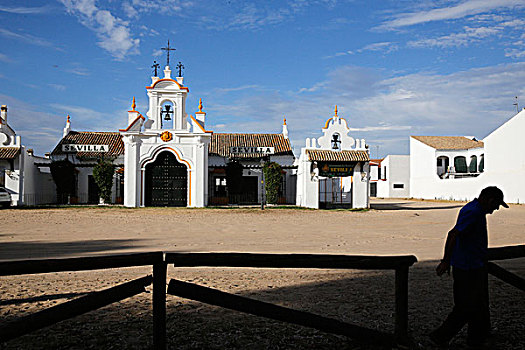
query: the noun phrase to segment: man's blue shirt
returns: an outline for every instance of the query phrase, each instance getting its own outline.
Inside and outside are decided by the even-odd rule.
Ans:
[[[475,199],[468,203],[460,210],[456,224],[454,228],[460,232],[457,236],[451,259],[451,265],[458,268],[468,270],[484,267],[488,248],[488,241],[486,217],[478,200]]]

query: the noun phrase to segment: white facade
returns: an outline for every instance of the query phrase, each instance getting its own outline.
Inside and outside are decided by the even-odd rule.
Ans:
[[[311,208],[334,207],[369,208],[369,154],[364,139],[355,139],[348,134],[350,130],[346,120],[338,116],[336,107],[334,116],[326,121],[324,128],[322,128],[323,136],[316,140],[307,138],[305,147],[301,148],[301,154],[296,163],[298,167],[297,172],[297,184],[296,205]],[[351,170],[344,176],[322,176],[328,171],[337,171],[339,168],[343,171]]]
[[[481,190],[488,186],[498,186],[503,192],[507,203],[525,203],[525,139],[521,136],[525,128],[525,110],[523,110],[490,134],[483,141],[485,147],[481,148],[458,150],[438,150],[410,137],[410,196],[414,198],[457,200],[470,200],[478,196]],[[469,159],[474,155],[479,159],[484,158],[484,170],[467,177],[463,174],[441,175],[438,167],[437,158],[441,156],[447,156],[451,159],[459,155]]]
[[[35,164],[45,162],[50,162],[47,158],[35,156],[31,150],[22,145],[21,141],[21,137],[16,135],[15,131],[8,125],[7,118],[7,106],[2,106],[0,120],[0,154],[10,155],[6,157],[0,157],[0,186],[5,187],[11,195],[11,205],[17,206],[24,205],[31,205],[47,203],[51,203],[55,201],[55,186],[48,168],[40,168]]]
[[[380,162],[380,169],[375,169],[371,174],[371,181],[375,182],[377,187],[376,197],[387,198],[406,198],[410,197],[410,155],[388,155]],[[381,178],[378,177],[380,173]]]
[[[146,172],[149,164],[153,164],[163,152],[167,152],[176,158],[177,162],[185,166],[187,171],[186,184],[186,206],[191,207],[202,207],[207,205],[208,149],[211,132],[205,130],[205,116],[201,105],[195,117],[189,116],[192,124],[188,123],[185,102],[189,89],[183,85],[183,77],[172,79],[170,69],[167,65],[164,71],[164,78],[152,77],[152,83],[147,88],[149,100],[149,107],[146,120],[134,107],[129,111],[128,128],[120,130],[124,144],[124,205],[128,207],[138,207],[146,205]],[[168,117],[172,120],[167,121],[166,115],[169,110],[173,111]]]

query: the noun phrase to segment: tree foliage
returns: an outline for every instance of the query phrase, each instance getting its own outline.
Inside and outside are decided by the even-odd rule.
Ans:
[[[103,199],[105,203],[109,203],[111,201],[111,197],[113,184],[113,177],[115,170],[113,164],[107,160],[101,159],[93,169],[93,177],[99,189],[99,193],[101,198]]]
[[[59,202],[65,202],[67,196],[72,196],[75,192],[75,166],[69,160],[65,159],[64,160],[54,161],[50,165],[50,169],[53,180],[55,183]]]
[[[281,187],[282,175],[282,168],[278,163],[274,162],[266,162],[263,167],[265,187],[266,197],[266,201],[271,204],[278,204],[280,185]]]

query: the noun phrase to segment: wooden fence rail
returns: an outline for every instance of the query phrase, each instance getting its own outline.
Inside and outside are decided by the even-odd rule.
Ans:
[[[118,301],[128,298],[146,291],[144,288],[152,283],[152,276],[150,275],[101,291],[93,292],[87,295],[46,309],[17,319],[6,324],[0,326],[0,343],[16,338],[42,328],[50,326],[58,322],[89,312]]]
[[[335,334],[342,335],[371,344],[390,345],[394,344],[394,338],[392,334],[366,328],[306,312],[292,309],[220,291],[215,289],[173,279],[171,279],[168,288],[168,294],[234,310],[255,315],[308,327]]]
[[[195,267],[199,266],[220,267],[279,268],[309,268],[332,269],[395,269],[395,335],[386,335],[380,332],[349,324],[345,324],[347,328],[344,334],[358,340],[374,341],[384,343],[393,340],[399,344],[408,344],[408,275],[409,269],[418,259],[414,256],[360,256],[338,255],[298,254],[260,254],[238,253],[167,253],[165,259],[166,263],[173,263],[175,267]],[[257,315],[277,319],[284,316],[286,322],[312,327],[336,334],[341,334],[342,324],[338,321],[307,313],[298,318],[300,311],[286,309],[285,313],[281,307],[257,301],[228,294],[232,300],[227,304],[223,304],[217,296],[227,294],[197,285],[173,280],[169,283],[172,287],[167,293],[178,295],[184,292],[184,297]],[[240,303],[245,306],[241,308],[235,302]]]
[[[507,283],[525,292],[525,279],[516,275],[509,271],[494,263],[489,261],[487,265],[488,273],[489,273]],[[488,260],[503,260],[510,259],[521,258],[525,257],[525,245],[518,245],[516,246],[508,246],[493,248],[489,248],[488,253]]]

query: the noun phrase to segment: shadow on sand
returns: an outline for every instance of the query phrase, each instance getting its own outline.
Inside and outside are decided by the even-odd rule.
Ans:
[[[130,239],[109,239],[107,240],[86,240],[67,242],[22,241],[18,242],[3,242],[0,246],[0,260],[10,260],[52,258],[59,258],[72,257],[84,254],[95,253],[100,253],[106,251],[116,251],[132,249],[138,249],[146,247],[135,243],[142,240]]]
[[[424,210],[449,209],[460,208],[465,204],[456,204],[433,206],[428,206],[428,202],[423,205],[417,203],[419,202],[400,202],[398,203],[371,203],[370,206],[371,209],[380,210],[414,210],[422,211]]]
[[[186,268],[175,269],[169,266],[168,279],[175,278],[244,296],[318,314],[374,329],[392,332],[394,323],[394,271],[359,271],[282,269],[276,275],[275,270],[267,269]],[[193,349],[377,349],[372,347],[356,343],[347,338],[328,334],[308,328],[282,323],[167,295],[167,322],[168,348]],[[55,349],[116,348],[137,349],[152,348],[151,294],[143,294],[44,329],[6,343],[2,349]],[[437,278],[434,273],[435,261],[417,263],[410,271],[409,290],[409,326],[412,337],[419,349],[432,349],[427,339],[427,334],[440,324],[452,307],[452,279],[447,277]],[[491,295],[490,299],[494,334],[492,349],[517,349],[525,347],[525,324],[519,320],[524,317],[525,301],[520,291],[491,277],[489,281]],[[452,343],[450,349],[465,349],[465,335],[464,330]],[[525,263],[510,265],[512,270],[519,274],[525,273]],[[101,289],[98,279],[89,282],[94,289]],[[296,285],[288,285],[287,280],[303,281]],[[10,314],[8,318],[17,316]]]

